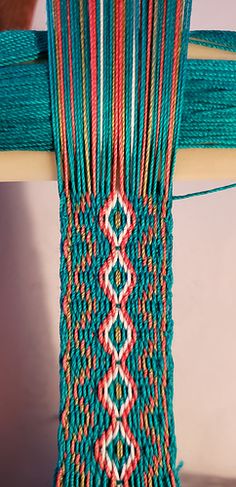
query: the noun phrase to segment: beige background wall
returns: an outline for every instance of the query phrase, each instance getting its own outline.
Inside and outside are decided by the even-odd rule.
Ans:
[[[4,479],[4,487],[12,487],[16,485],[27,487],[48,487],[51,483],[52,472],[56,461],[56,419],[58,399],[58,309],[59,283],[58,276],[59,254],[58,200],[56,183],[0,184],[0,226],[1,230],[0,249],[1,282],[0,303],[0,429],[1,433],[0,452],[0,478]],[[175,337],[174,343],[175,369],[175,410],[180,459],[184,459],[186,471],[217,474],[236,478],[236,310],[236,220],[235,215],[236,191],[175,203],[174,214],[174,273],[175,277],[174,299]],[[236,0],[193,0],[192,28],[236,28]],[[220,180],[189,183],[177,183],[175,193],[180,193],[220,184]],[[45,9],[44,0],[39,0],[35,21],[35,27],[45,28]]]

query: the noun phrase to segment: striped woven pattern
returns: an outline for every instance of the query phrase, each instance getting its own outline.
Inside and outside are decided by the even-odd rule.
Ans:
[[[33,31],[6,31],[0,33],[0,151],[13,150],[50,151],[54,150],[49,90],[48,55],[47,32]],[[188,59],[180,133],[178,144],[179,148],[215,147],[220,148],[236,148],[236,65],[234,61]],[[236,51],[235,33],[220,31],[197,31],[190,34],[189,42],[202,43],[208,46],[223,47],[228,50]]]
[[[171,294],[172,276],[171,264],[172,246],[172,180],[180,123],[191,5],[190,0],[112,0],[48,0],[48,7],[50,80],[54,139],[57,157],[61,228],[61,290],[60,421],[58,437],[59,451],[55,480],[56,486],[155,486],[166,487],[179,485],[176,463],[176,448],[172,407],[173,383]]]

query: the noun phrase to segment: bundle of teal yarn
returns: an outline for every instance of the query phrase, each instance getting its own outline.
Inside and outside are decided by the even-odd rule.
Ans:
[[[0,150],[54,151],[54,147],[49,89],[48,44],[46,31],[6,31],[0,33],[0,64],[1,68],[0,85]],[[236,148],[236,65],[235,61],[188,59],[182,116],[179,143],[179,148]],[[229,51],[236,52],[236,36],[234,32],[214,31],[192,31],[188,42],[209,47],[220,48]]]

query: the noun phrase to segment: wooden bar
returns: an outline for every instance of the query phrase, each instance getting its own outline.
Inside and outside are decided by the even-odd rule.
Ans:
[[[228,179],[236,180],[236,149],[180,149],[178,152],[175,173],[175,180],[204,180],[213,179],[217,180]],[[34,152],[28,151],[10,152],[0,152],[0,182],[15,181],[39,181],[47,180],[49,181],[56,180],[56,167],[55,154],[47,152]]]

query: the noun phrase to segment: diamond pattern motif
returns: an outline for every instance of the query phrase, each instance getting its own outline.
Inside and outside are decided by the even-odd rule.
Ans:
[[[124,346],[127,341],[127,337],[128,335],[127,330],[124,325],[122,321],[119,318],[119,314],[117,320],[113,323],[108,335],[110,341],[112,345],[116,350],[118,354],[118,356],[121,350]]]
[[[117,253],[117,257],[113,263],[113,265],[110,272],[108,276],[108,284],[115,293],[116,295],[116,299],[118,302],[121,292],[125,290],[128,283],[129,278],[130,280],[130,275],[127,269],[122,260],[121,255],[120,253]]]
[[[113,467],[116,471],[117,472],[117,476],[122,477],[122,471],[128,463],[130,458],[131,452],[131,448],[129,444],[125,441],[122,435],[120,430],[119,430],[114,440],[112,440],[107,449],[107,453],[111,459],[112,457],[113,459]]]
[[[118,239],[124,231],[127,223],[127,217],[125,213],[124,209],[118,197],[116,201],[117,202],[113,202],[114,206],[110,211],[109,216],[109,223],[113,231],[116,235]]]
[[[95,456],[101,467],[105,471],[109,478],[125,485],[135,469],[140,457],[140,448],[129,427],[127,419],[130,412],[136,401],[137,395],[137,387],[127,367],[126,361],[136,341],[136,333],[135,328],[126,308],[126,303],[136,284],[136,275],[133,267],[125,251],[126,245],[133,231],[136,221],[132,206],[125,197],[116,192],[110,196],[100,213],[100,227],[110,243],[111,249],[110,255],[100,270],[99,277],[100,284],[111,305],[110,311],[100,326],[99,333],[100,341],[105,351],[112,356],[111,366],[100,382],[98,388],[99,398],[103,406],[109,413],[111,420],[110,426],[97,441],[95,447]]]

